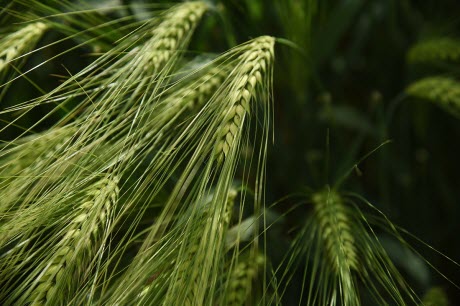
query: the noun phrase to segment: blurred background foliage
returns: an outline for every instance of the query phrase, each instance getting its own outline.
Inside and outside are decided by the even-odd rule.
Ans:
[[[460,61],[412,62],[408,60],[409,50],[422,41],[447,37],[456,39],[460,33],[460,2],[456,0],[342,0],[338,1],[324,0],[214,0],[215,12],[209,13],[195,34],[187,57],[213,56],[249,39],[261,35],[272,35],[283,39],[277,46],[276,65],[274,77],[274,142],[270,148],[267,169],[267,203],[272,203],[283,197],[308,188],[318,190],[327,184],[360,194],[385,213],[392,221],[456,261],[460,261],[460,161],[460,120],[433,103],[408,97],[404,91],[411,83],[423,77],[442,74],[457,78],[460,71]],[[2,14],[0,29],[10,31],[24,20],[53,15],[59,11],[88,10],[85,20],[61,15],[62,31],[48,31],[20,71],[26,71],[46,62],[1,91],[1,109],[37,96],[54,88],[65,78],[77,72],[129,31],[129,19],[142,20],[148,12],[142,8],[149,0],[93,1],[58,1],[42,1],[43,7],[25,7],[26,1],[1,1],[2,10],[20,12],[24,14]],[[458,290],[438,274],[429,269],[427,264],[404,253],[398,245],[382,234],[382,242],[403,273],[416,282],[415,290],[422,295],[432,286],[439,286],[447,291],[453,305],[460,300]],[[274,227],[269,234],[272,244],[279,247],[269,250],[275,263],[289,243],[292,231],[310,210],[309,206],[296,207],[296,214],[286,214],[295,203],[288,200],[273,208],[275,214],[284,215],[283,223]],[[51,111],[54,106],[44,106],[15,121],[15,127],[3,130],[19,114],[5,114],[0,117],[0,140],[12,140]],[[452,281],[460,284],[460,275],[451,263],[415,240],[411,240],[419,251]],[[60,110],[45,119],[35,130],[47,129],[67,111]],[[82,29],[82,25],[93,24],[86,34],[72,39],[65,38]],[[388,140],[392,141],[380,148],[355,167],[356,161]],[[108,20],[119,20],[118,26],[97,26]],[[38,49],[54,41],[61,41],[46,49]],[[296,300],[295,289],[286,299]],[[48,62],[51,56],[65,52],[56,59]],[[6,79],[18,73],[11,69]],[[343,180],[349,169],[355,169]],[[99,39],[90,41],[96,35]]]

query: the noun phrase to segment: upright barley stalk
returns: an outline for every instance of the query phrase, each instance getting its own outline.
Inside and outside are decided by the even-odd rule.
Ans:
[[[119,191],[117,178],[109,176],[96,182],[85,191],[82,203],[75,208],[74,217],[70,220],[70,224],[66,227],[66,234],[57,244],[54,249],[54,253],[50,259],[42,263],[38,266],[42,270],[34,283],[32,291],[27,291],[31,293],[26,297],[26,301],[32,303],[32,305],[55,305],[61,303],[69,297],[65,296],[70,293],[72,288],[78,283],[78,278],[74,278],[75,273],[80,276],[86,274],[81,272],[87,271],[95,251],[99,248],[101,241],[103,231],[108,222],[108,218],[117,200]]]
[[[318,229],[328,261],[331,266],[333,271],[339,279],[340,289],[340,294],[343,298],[344,305],[349,306],[355,305],[350,297],[355,291],[352,271],[358,269],[358,260],[354,237],[350,227],[352,227],[348,212],[339,194],[331,190],[327,190],[322,192],[314,194],[312,199],[314,204],[315,218],[318,225]]]

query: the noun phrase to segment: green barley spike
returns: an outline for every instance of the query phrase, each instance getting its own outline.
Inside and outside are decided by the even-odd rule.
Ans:
[[[437,76],[435,77],[428,77],[415,82],[406,88],[406,93],[410,96],[423,99],[428,100],[443,108],[447,111],[456,116],[460,116],[460,84],[458,81],[448,77]]]
[[[442,288],[438,287],[433,287],[424,295],[421,306],[448,306],[450,305],[449,301],[445,292]]]
[[[32,50],[47,28],[46,24],[42,22],[34,22],[22,28],[17,31],[5,36],[0,39],[0,72],[6,69],[11,62],[20,56]]]
[[[241,63],[233,72],[229,78],[233,77],[234,81],[229,86],[234,89],[230,94],[230,104],[223,115],[224,124],[218,133],[219,137],[215,153],[218,163],[222,163],[233,147],[234,141],[239,135],[240,128],[244,121],[245,116],[250,110],[250,105],[251,99],[256,95],[256,86],[263,83],[263,80],[274,57],[274,38],[267,36],[262,36],[251,42],[248,46],[248,50],[240,56]]]
[[[339,280],[340,286],[343,290],[342,294],[344,305],[352,305],[354,302],[353,298],[355,289],[353,280],[352,271],[358,269],[358,259],[356,245],[352,230],[352,226],[348,212],[339,194],[333,190],[326,189],[324,191],[314,194],[312,198],[315,212],[315,218],[318,228],[326,257],[334,272]]]
[[[445,37],[445,38],[432,39],[420,42],[411,48],[407,56],[409,63],[425,63],[439,61],[443,61],[458,62],[460,59],[460,40]]]
[[[76,271],[87,268],[88,262],[86,259],[92,255],[94,251],[98,246],[102,230],[107,222],[107,218],[117,199],[119,191],[118,186],[118,179],[114,177],[101,179],[85,191],[86,198],[83,202],[77,209],[78,214],[72,219],[65,235],[59,242],[56,248],[54,255],[49,262],[43,264],[45,267],[39,277],[38,283],[27,298],[31,305],[53,305],[63,302],[64,294],[68,294],[71,286],[68,281],[75,283],[74,277],[69,277]]]
[[[258,254],[254,257],[248,256],[241,256],[241,260],[237,263],[235,267],[232,271],[229,277],[228,282],[228,288],[226,294],[226,301],[225,305],[232,306],[237,306],[244,305],[252,291],[251,289],[254,281],[260,271],[261,267],[265,264],[266,258],[262,255]]]

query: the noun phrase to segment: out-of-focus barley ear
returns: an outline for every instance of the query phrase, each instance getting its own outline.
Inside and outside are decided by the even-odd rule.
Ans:
[[[238,191],[234,188],[230,188],[228,192],[227,200],[226,204],[224,208],[224,211],[222,219],[224,227],[228,227],[230,224],[233,216],[233,212],[235,204],[236,199],[238,195]]]
[[[176,296],[183,299],[183,305],[195,305],[200,304],[200,295],[203,291],[203,285],[200,281],[201,274],[206,261],[223,260],[220,258],[204,258],[202,253],[206,253],[206,249],[216,244],[207,241],[208,232],[211,230],[219,232],[214,234],[222,241],[230,223],[233,207],[236,199],[237,193],[236,189],[230,188],[224,203],[222,203],[222,209],[217,209],[211,205],[212,201],[206,204],[200,217],[200,224],[194,224],[194,226],[202,230],[194,232],[192,236],[185,236],[183,240],[185,255],[177,259],[175,264],[173,281],[170,290],[171,294],[170,297]],[[213,227],[213,222],[218,224]],[[170,301],[166,300],[167,305]]]
[[[12,33],[7,35],[0,39],[0,74],[15,60],[19,57],[31,51],[47,29],[48,27],[45,23],[41,22],[33,22]]]
[[[272,64],[274,57],[274,37],[263,36],[253,40],[252,42],[246,45],[247,50],[239,58],[239,63],[235,69],[230,73],[229,78],[232,82],[228,85],[230,89],[228,105],[222,115],[222,124],[217,134],[219,139],[215,147],[215,153],[218,163],[222,163],[232,149],[235,140],[240,136],[241,128],[244,122],[245,116],[251,111],[250,103],[256,94],[257,86],[263,85],[263,78],[267,76],[269,68]]]
[[[449,306],[450,304],[447,295],[443,289],[439,287],[433,287],[428,290],[424,296],[420,305],[421,306]]]
[[[430,101],[454,115],[460,118],[460,82],[450,77],[438,76],[433,77],[429,77],[416,81],[406,88],[406,93],[410,96]]]
[[[425,63],[445,61],[450,62],[456,62],[460,61],[460,40],[452,38],[446,37],[438,38],[422,41],[413,46],[409,51],[407,55],[407,58],[410,63]]]
[[[78,278],[90,271],[90,264],[96,250],[100,247],[103,234],[111,213],[115,205],[119,194],[118,179],[116,176],[109,176],[97,181],[83,192],[82,204],[76,206],[71,220],[66,228],[66,233],[57,244],[48,260],[40,263],[38,269],[42,269],[36,281],[32,284],[33,288],[27,296],[26,294],[25,301],[34,305],[53,305],[65,303],[67,298],[71,300],[73,292],[81,280]]]
[[[216,235],[222,239],[231,221],[232,212],[238,192],[232,186],[228,191],[225,201],[221,203],[223,207],[216,209],[213,204],[213,195],[210,195],[204,203],[200,203],[192,209],[199,211],[193,218],[193,228],[190,229],[178,227],[173,230],[174,235],[180,235],[175,247],[165,246],[164,249],[170,249],[166,253],[171,252],[174,256],[161,271],[157,270],[149,277],[147,284],[142,287],[136,297],[136,303],[141,304],[154,301],[158,304],[160,300],[167,305],[172,303],[172,299],[179,304],[184,305],[195,305],[199,304],[197,299],[200,292],[208,290],[207,286],[203,286],[199,281],[205,261],[210,260],[215,260],[220,261],[224,258],[202,258],[201,252],[205,249],[216,245],[208,239],[203,237],[212,228],[217,232]],[[217,223],[215,227],[211,225],[215,220]],[[206,301],[210,297],[205,297]]]
[[[222,305],[234,306],[249,305],[248,301],[250,294],[254,292],[253,287],[256,278],[263,268],[266,262],[265,256],[258,254],[251,256],[244,254],[238,257],[238,261],[235,266],[231,271],[228,276],[226,287],[224,291],[224,296],[220,298]]]

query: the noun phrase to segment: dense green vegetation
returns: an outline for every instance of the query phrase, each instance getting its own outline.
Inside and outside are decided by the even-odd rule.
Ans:
[[[460,135],[460,5],[458,1],[364,0],[319,1],[315,0],[115,1],[58,1],[15,0],[0,2],[0,305],[454,305],[460,301],[460,251],[458,235],[460,231],[460,147],[456,142]]]

